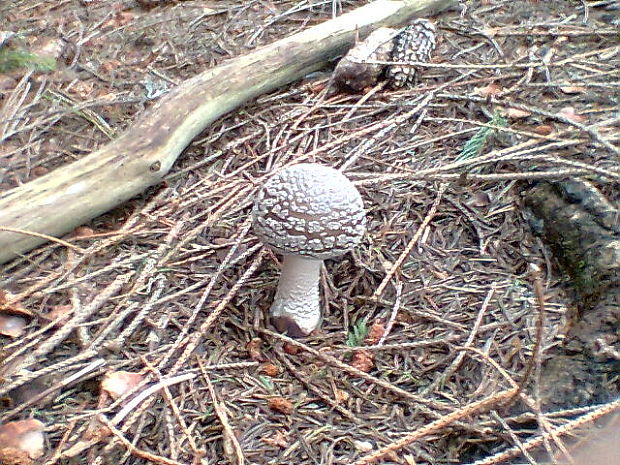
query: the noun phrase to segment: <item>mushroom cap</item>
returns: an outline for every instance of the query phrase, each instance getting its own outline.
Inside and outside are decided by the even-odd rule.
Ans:
[[[270,178],[258,193],[253,208],[253,227],[257,236],[276,251],[282,254],[300,255],[321,260],[341,255],[359,243],[364,233],[366,221],[365,211],[361,197],[354,185],[341,172],[329,167],[312,163],[302,163],[283,169]]]

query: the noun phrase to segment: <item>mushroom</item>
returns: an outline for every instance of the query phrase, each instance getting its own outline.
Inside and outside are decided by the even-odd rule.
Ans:
[[[268,180],[257,195],[253,210],[253,228],[259,239],[283,256],[282,272],[273,303],[270,309],[270,316],[275,327],[293,337],[306,336],[318,326],[321,318],[319,298],[319,279],[322,260],[342,255],[360,242],[365,229],[365,212],[361,196],[353,184],[345,176],[335,169],[314,163],[302,163],[283,169]]]

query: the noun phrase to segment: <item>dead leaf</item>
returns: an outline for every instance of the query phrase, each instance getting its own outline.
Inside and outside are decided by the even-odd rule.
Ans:
[[[267,360],[260,350],[260,347],[262,343],[262,339],[258,338],[254,338],[246,345],[246,349],[251,359],[255,361],[262,362],[266,362]]]
[[[95,232],[92,228],[85,226],[80,226],[76,228],[72,231],[72,236],[77,237],[87,237],[91,236],[95,234]]]
[[[14,459],[36,459],[44,455],[44,424],[36,419],[23,420],[10,422],[0,425],[0,449],[2,452],[0,456],[3,460],[2,463],[8,462],[7,457]],[[13,461],[17,464],[26,464],[32,462],[27,462]]]
[[[293,411],[293,404],[288,400],[282,397],[276,397],[269,399],[268,404],[269,408],[273,410],[286,415],[290,415]]]
[[[0,313],[3,313],[21,316],[24,317],[33,317],[33,313],[26,309],[22,306],[15,300],[15,296],[8,292],[0,289]]]
[[[586,117],[577,113],[576,113],[574,108],[569,106],[570,107],[565,107],[561,109],[558,113],[558,115],[562,116],[574,122],[581,123],[585,122],[587,119]]]
[[[495,82],[490,82],[487,86],[474,89],[474,94],[478,95],[483,97],[496,96],[502,93],[503,89],[501,85]]]
[[[27,324],[28,323],[26,319],[22,317],[14,315],[4,315],[0,314],[0,334],[11,337],[18,337],[22,335]]]
[[[20,305],[16,300],[15,296],[6,291],[0,290],[0,334],[11,337],[18,337],[23,334],[24,330],[28,323],[28,320],[32,317],[32,313]]]
[[[42,166],[36,166],[38,167],[34,167],[31,172],[32,176],[37,177],[43,176],[44,175],[48,173],[49,171],[48,169]]]
[[[365,341],[366,345],[373,345],[377,344],[385,332],[385,325],[381,321],[377,321],[372,324],[366,337],[365,336]]]
[[[278,430],[272,437],[262,438],[261,441],[269,445],[277,446],[283,449],[287,448],[289,444],[286,440],[286,437],[284,433]]]
[[[346,391],[336,388],[334,390],[335,399],[337,403],[342,404],[340,403],[345,403],[349,400],[350,396],[350,394]]]
[[[138,373],[134,373],[125,371],[119,371],[115,372],[107,373],[101,383],[101,389],[106,392],[115,400],[134,389],[144,380],[144,376]]]
[[[487,37],[492,38],[502,29],[498,27],[487,27],[482,29],[481,33]]]
[[[326,82],[321,81],[319,82],[314,82],[309,85],[309,91],[314,94],[317,94],[324,90],[326,86]]]
[[[412,324],[415,320],[411,314],[406,312],[398,312],[397,316],[396,317],[396,322],[398,322],[407,325]],[[451,276],[447,273],[441,272],[434,272],[432,273],[440,279],[447,279]]]
[[[585,87],[579,86],[560,86],[560,90],[565,93],[568,94],[578,94],[585,93],[586,91]]]
[[[95,87],[95,83],[91,81],[77,81],[68,91],[70,95],[78,97],[81,99],[86,99],[92,96]]]
[[[119,60],[113,59],[102,62],[99,68],[99,71],[105,74],[108,74],[114,71],[120,67],[122,63]]]
[[[280,371],[280,368],[276,365],[272,363],[266,363],[260,367],[259,372],[265,375],[270,377],[274,377],[278,375]]]
[[[352,357],[351,366],[365,373],[367,373],[374,368],[374,358],[373,354],[369,351],[365,350],[357,350]]]
[[[533,128],[533,132],[540,135],[546,136],[551,134],[554,130],[553,126],[549,125],[540,125]]]
[[[296,355],[302,351],[300,347],[293,344],[286,342],[283,346],[283,348],[284,352],[290,355]]]
[[[110,19],[104,22],[101,26],[103,28],[116,28],[124,26],[130,23],[134,20],[135,15],[133,13],[126,11],[119,11]]]
[[[532,113],[528,111],[514,108],[508,108],[505,113],[506,116],[510,118],[516,119],[520,119],[524,118],[529,117]]]

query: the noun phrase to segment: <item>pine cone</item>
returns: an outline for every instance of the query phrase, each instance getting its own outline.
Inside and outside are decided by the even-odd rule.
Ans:
[[[391,54],[391,61],[398,62],[428,62],[436,45],[436,41],[435,37],[436,31],[435,26],[429,21],[425,19],[416,19],[408,26],[402,29],[394,40],[394,47]],[[388,65],[386,72],[386,76],[391,86],[395,88],[399,88],[414,82],[416,70],[415,66],[398,64]]]
[[[397,30],[389,28],[379,28],[368,36],[364,41],[359,43],[348,52],[346,56],[341,59],[334,71],[334,84],[339,88],[343,90],[357,92],[361,91],[365,88],[375,85],[384,69],[386,64],[367,63],[370,61],[389,62],[394,45],[394,37],[398,34]]]

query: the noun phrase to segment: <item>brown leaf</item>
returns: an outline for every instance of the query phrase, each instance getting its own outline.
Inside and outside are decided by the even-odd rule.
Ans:
[[[32,317],[33,313],[23,307],[16,301],[14,296],[10,293],[6,291],[0,290],[0,313],[10,314],[15,315],[26,317]]]
[[[32,176],[35,177],[39,177],[44,175],[48,173],[49,171],[48,169],[43,166],[36,166],[38,167],[34,167],[31,171]]]
[[[318,81],[320,82],[316,82],[310,83],[309,87],[309,91],[314,94],[317,94],[324,90],[326,86],[326,82],[322,81]]]
[[[270,377],[274,377],[278,375],[280,371],[280,368],[276,365],[272,363],[266,363],[260,367],[259,372],[265,375]]]
[[[95,83],[91,81],[78,81],[70,88],[69,93],[72,95],[77,96],[83,99],[90,97],[94,91]]]
[[[286,415],[290,415],[293,411],[293,404],[288,400],[282,397],[276,397],[269,399],[268,404],[269,408],[273,410]]]
[[[560,86],[560,90],[565,93],[568,94],[578,94],[585,93],[586,91],[585,87],[579,86]]]
[[[293,344],[286,342],[283,346],[283,348],[284,352],[290,355],[296,355],[302,351],[300,347]]]
[[[113,59],[102,62],[99,68],[100,71],[105,74],[108,74],[114,71],[119,68],[122,64],[119,60],[118,60]]]
[[[23,420],[10,422],[0,425],[0,449],[3,455],[15,458],[25,458],[35,459],[44,455],[44,424],[38,420],[32,419]],[[16,461],[15,464],[26,463],[30,463]],[[7,458],[3,459],[8,462]]]
[[[486,36],[490,38],[494,37],[500,30],[502,28],[496,27],[487,27],[482,29],[482,33]]]
[[[524,118],[529,117],[532,113],[528,111],[514,108],[508,108],[505,113],[507,117],[515,119],[520,119]]]
[[[372,325],[365,339],[365,345],[373,345],[377,344],[385,332],[385,325],[380,321],[375,321]]]
[[[549,125],[538,125],[540,126],[536,126],[533,130],[534,133],[545,136],[552,134],[554,130],[553,126]]]
[[[76,228],[72,231],[72,236],[77,237],[87,237],[91,236],[95,234],[95,232],[92,228],[85,226],[80,226]]]
[[[251,359],[255,361],[261,362],[265,362],[267,361],[266,357],[261,353],[260,347],[262,343],[262,339],[258,338],[254,338],[246,345],[246,349]]]
[[[361,371],[367,373],[374,368],[374,358],[373,354],[369,351],[365,350],[359,350],[354,353],[352,358],[351,365]]]
[[[277,446],[284,449],[289,445],[286,439],[286,435],[281,431],[278,430],[273,436],[266,438],[261,438],[261,441],[265,443],[273,446]]]
[[[345,403],[349,400],[350,396],[350,394],[346,391],[336,388],[334,390],[335,399],[337,403]]]
[[[130,23],[134,20],[135,15],[133,13],[126,11],[119,11],[110,19],[104,22],[100,27],[105,28],[111,27],[112,28],[117,28],[126,25]]]
[[[411,324],[415,321],[413,317],[410,313],[406,312],[398,312],[397,316],[395,321],[406,325]],[[436,273],[432,273],[434,274],[440,279],[447,279],[451,276],[447,273],[442,272],[438,272]]]
[[[570,107],[565,107],[561,109],[558,113],[558,115],[562,116],[570,120],[578,123],[582,123],[586,121],[588,119],[584,116],[576,113],[574,108],[569,106]]]
[[[27,320],[22,317],[14,315],[4,315],[0,314],[0,334],[11,337],[18,337],[22,335],[27,324]]]
[[[115,400],[134,389],[145,379],[142,374],[123,371],[118,371],[116,372],[107,373],[101,383],[101,389],[106,392]]]
[[[502,86],[495,82],[490,82],[487,86],[474,89],[474,94],[484,97],[492,96],[491,97],[499,95],[503,90]]]

